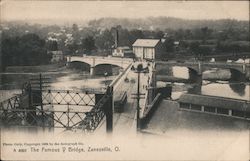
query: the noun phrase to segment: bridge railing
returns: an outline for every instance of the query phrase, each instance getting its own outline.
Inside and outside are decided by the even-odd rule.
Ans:
[[[153,97],[153,90],[152,92],[153,80],[154,82],[153,77],[154,71],[152,70],[156,70],[153,68],[155,68],[155,64],[153,63],[152,63],[149,69],[149,75],[148,79],[149,78],[147,82],[147,89],[145,95],[145,100],[143,106],[142,104],[143,108],[143,111],[140,112],[140,118],[143,118],[144,117],[147,110],[148,110],[149,104],[151,104],[151,102],[152,98],[149,97]]]
[[[178,62],[170,61],[155,61],[160,64],[162,63],[163,64],[192,64],[196,65],[194,64],[199,64],[199,63],[212,65],[216,64],[223,65],[227,64],[234,65],[241,65],[246,64],[246,65],[250,63],[231,62],[218,62],[217,60],[217,62],[201,61],[186,61],[180,62],[176,61]]]
[[[102,97],[98,100],[96,98],[94,93],[70,91],[68,90],[41,90],[43,91],[36,90],[32,91],[32,89],[29,94],[27,92],[4,101],[0,102],[0,114],[1,126],[13,126],[36,127],[63,128],[70,129],[74,128],[79,129],[86,131],[94,131],[105,116],[105,108],[102,106],[111,106],[108,105],[110,97],[106,93],[102,94],[98,93]],[[86,106],[89,108],[82,108],[82,106]],[[63,108],[57,107],[63,105]]]
[[[132,66],[132,62],[128,67],[115,78],[110,84],[110,86],[112,86],[114,91],[115,91],[120,82],[126,78],[128,73],[130,70]]]
[[[162,94],[158,93],[151,103],[146,105],[145,107],[145,111],[144,109],[142,117],[143,118],[147,117],[147,116],[152,109],[152,108],[156,108],[156,107],[159,103],[161,95]]]
[[[118,62],[122,61],[127,62],[131,62],[134,60],[131,58],[116,57],[108,56],[109,57],[102,56],[82,56],[84,57],[76,56],[68,56],[67,59],[68,62],[73,60],[76,59],[81,59],[79,58],[86,59],[92,59],[90,60],[95,59],[100,59],[107,60],[120,61]]]
[[[106,59],[111,60],[109,59],[121,61],[122,60],[131,62],[134,60],[131,58],[126,58],[120,57],[106,56],[91,56],[83,55],[83,58],[87,58],[94,59],[92,58],[99,59]]]
[[[195,65],[199,64],[199,62],[187,61],[181,62],[177,62],[163,61],[156,61],[156,64],[164,64],[175,65],[182,64]]]

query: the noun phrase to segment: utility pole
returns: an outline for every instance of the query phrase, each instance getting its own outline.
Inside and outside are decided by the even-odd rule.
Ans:
[[[138,72],[138,76],[137,91],[137,131],[141,130],[140,129],[140,72],[137,67]]]
[[[136,94],[132,94],[132,95],[136,95],[137,96],[132,98],[135,99],[137,99],[137,111],[136,109],[137,115],[136,119],[137,121],[137,130],[138,132],[141,128],[140,117],[140,103],[141,95],[146,95],[141,93],[140,92],[140,74],[143,70],[143,68],[142,64],[139,64],[136,69],[135,73],[138,73],[138,77],[137,88],[137,92]]]
[[[1,73],[4,69],[4,64],[2,63],[4,63],[2,51],[0,53],[0,71]],[[0,31],[0,40],[2,37],[1,38],[2,35],[2,31]],[[3,41],[0,41],[0,47],[2,45],[1,42]],[[6,61],[6,60],[5,59],[5,61]]]

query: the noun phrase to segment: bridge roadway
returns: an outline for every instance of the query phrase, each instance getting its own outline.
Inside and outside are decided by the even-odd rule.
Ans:
[[[143,64],[143,67],[147,67],[148,63],[144,61],[145,62],[135,62],[129,65],[123,72],[118,75],[116,79],[115,78],[109,86],[113,86],[113,98],[114,98],[122,92],[127,92],[127,102],[124,106],[124,110],[122,113],[118,113],[114,112],[113,115],[113,133],[124,134],[124,133],[129,134],[135,134],[136,130],[137,114],[137,100],[133,98],[137,92],[137,88],[138,80],[137,81],[138,74],[131,70],[132,65],[136,67],[139,64]],[[148,96],[148,91],[146,87],[149,87],[149,82],[150,84],[152,77],[153,65],[154,64],[150,63],[149,68],[149,72],[147,73],[141,73],[140,76],[140,93],[146,94],[140,99],[140,115],[139,113],[140,118],[143,118],[145,113],[146,107],[149,101],[147,100]],[[97,129],[100,131],[105,131],[103,130],[105,127],[105,123],[104,123]],[[129,82],[124,82],[125,78],[128,78]]]
[[[117,89],[127,91],[127,93],[128,97],[127,102],[124,107],[124,112],[122,113],[114,113],[114,118],[113,122],[114,128],[114,133],[122,134],[126,133],[127,134],[135,134],[136,130],[137,114],[137,101],[134,97],[137,92],[137,86],[138,82],[137,78],[138,74],[131,70],[129,70],[127,76],[126,76],[130,81],[127,83],[123,83],[121,82],[117,88]],[[144,94],[140,100],[140,118],[144,118],[144,115],[148,101],[147,99],[148,91],[146,87],[149,87],[149,83],[151,79],[152,75],[152,68],[153,66],[151,62],[149,68],[149,73],[141,73],[140,76],[140,93]],[[137,64],[142,63],[144,67],[146,67],[148,63],[146,62],[135,62],[134,65],[136,68]],[[115,95],[117,91],[114,91]],[[132,81],[130,80],[134,80],[134,82]]]

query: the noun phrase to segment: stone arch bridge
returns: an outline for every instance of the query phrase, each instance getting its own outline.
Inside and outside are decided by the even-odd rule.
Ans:
[[[195,62],[172,62],[162,61],[158,61],[157,60],[156,65],[162,65],[172,67],[174,66],[187,67],[191,73],[198,75],[202,75],[202,72],[209,70],[210,70],[213,68],[225,69],[229,69],[232,75],[232,77],[236,78],[243,77],[246,79],[250,80],[250,64],[244,63],[237,63],[219,62],[203,62],[199,61]]]
[[[66,58],[68,63],[76,62],[80,62],[88,64],[90,67],[90,75],[93,75],[95,67],[102,65],[111,65],[118,66],[124,69],[128,67],[133,61],[133,59],[129,58],[125,58],[111,57],[107,56],[109,57],[92,56],[81,56],[83,57],[77,56],[71,56]]]

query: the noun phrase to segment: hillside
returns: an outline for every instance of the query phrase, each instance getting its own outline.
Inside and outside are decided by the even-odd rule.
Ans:
[[[240,21],[231,19],[211,20],[189,20],[177,18],[167,17],[148,17],[150,18],[140,19],[116,18],[103,18],[95,20],[89,21],[89,23],[88,23],[90,27],[99,28],[110,28],[114,26],[120,25],[124,28],[131,29],[158,29],[162,30],[167,29],[189,29],[200,28],[206,26],[213,29],[218,30],[223,30],[223,29],[231,27],[237,29],[235,28],[242,30],[249,30],[249,21]]]

